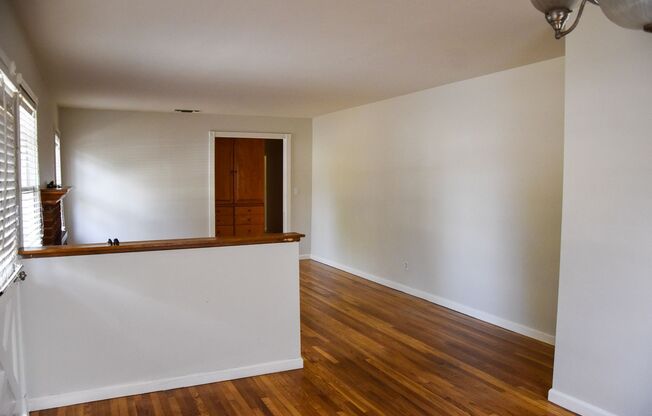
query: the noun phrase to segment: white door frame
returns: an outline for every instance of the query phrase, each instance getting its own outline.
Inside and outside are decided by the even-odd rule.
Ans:
[[[218,137],[227,138],[268,139],[283,140],[283,232],[289,232],[291,228],[290,218],[291,204],[291,134],[285,133],[238,132],[230,132],[216,131],[210,130],[208,144],[209,164],[209,205],[208,209],[209,215],[209,237],[215,237],[215,143],[214,139]]]

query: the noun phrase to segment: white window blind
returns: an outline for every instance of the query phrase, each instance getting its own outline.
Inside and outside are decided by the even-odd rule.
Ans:
[[[43,228],[40,195],[40,183],[38,163],[37,120],[37,115],[35,107],[23,97],[20,101],[19,108],[19,128],[20,146],[19,150],[20,162],[21,215],[22,247],[37,247],[42,245]]]
[[[4,291],[14,278],[20,269],[17,257],[18,221],[17,192],[16,145],[16,102],[17,90],[1,70],[0,72],[0,292]]]

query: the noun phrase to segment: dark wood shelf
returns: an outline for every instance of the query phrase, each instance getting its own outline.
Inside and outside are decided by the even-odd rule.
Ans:
[[[280,233],[278,234],[267,234],[251,237],[194,238],[186,239],[154,240],[146,241],[122,242],[117,246],[110,246],[106,244],[93,244],[37,247],[31,248],[20,248],[18,254],[25,258],[61,257],[70,256],[105,254],[185,249],[250,245],[297,242],[306,235],[298,233]]]
[[[71,189],[71,187],[63,187],[61,188],[43,188],[40,190],[41,196],[41,201],[43,205],[55,205],[59,203],[68,193]]]

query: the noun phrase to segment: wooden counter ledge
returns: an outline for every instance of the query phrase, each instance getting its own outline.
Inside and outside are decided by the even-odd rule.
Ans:
[[[122,253],[200,248],[279,243],[297,242],[306,235],[298,233],[281,233],[279,234],[268,234],[252,237],[237,237],[199,238],[122,242],[117,246],[110,246],[106,244],[95,244],[48,246],[29,248],[20,247],[18,254],[25,258],[57,257],[87,255]]]

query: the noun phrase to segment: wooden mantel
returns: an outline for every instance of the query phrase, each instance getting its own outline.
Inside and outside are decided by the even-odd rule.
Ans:
[[[61,188],[43,188],[40,190],[44,229],[43,236],[43,245],[61,245],[66,243],[66,234],[63,228],[62,217],[61,203],[72,187],[63,187]]]
[[[46,206],[50,206],[58,204],[62,201],[71,189],[71,187],[63,187],[61,188],[43,188],[40,190],[41,194],[41,201],[42,205]]]

